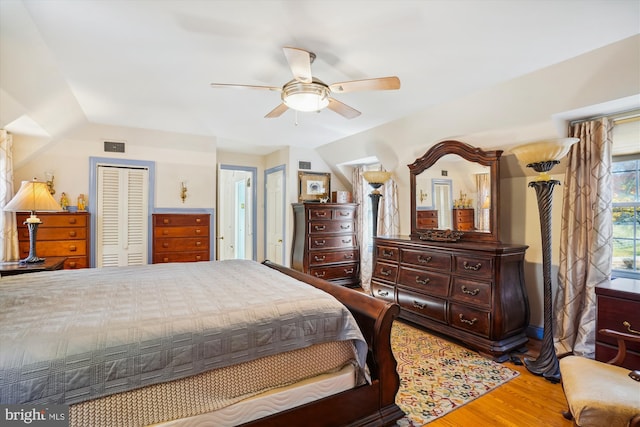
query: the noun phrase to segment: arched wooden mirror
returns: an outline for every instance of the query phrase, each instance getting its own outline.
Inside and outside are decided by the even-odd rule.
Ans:
[[[413,163],[408,166],[410,170],[411,204],[411,237],[426,240],[456,240],[498,242],[499,238],[498,228],[499,220],[499,159],[502,154],[502,150],[485,151],[459,141],[447,140],[435,145]]]

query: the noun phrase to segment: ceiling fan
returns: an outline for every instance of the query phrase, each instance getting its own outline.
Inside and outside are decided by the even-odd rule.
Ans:
[[[343,93],[370,90],[396,90],[400,88],[400,80],[396,76],[340,82],[328,85],[311,75],[311,65],[317,56],[313,53],[300,48],[284,47],[284,54],[295,79],[285,83],[282,87],[270,86],[211,83],[212,88],[236,88],[259,89],[280,92],[282,103],[267,114],[264,118],[277,118],[289,109],[306,112],[317,111],[327,108],[349,119],[359,116],[361,112],[331,97],[331,93]]]

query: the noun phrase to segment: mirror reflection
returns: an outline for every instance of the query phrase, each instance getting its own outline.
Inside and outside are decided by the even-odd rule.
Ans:
[[[418,229],[447,229],[463,231],[490,232],[490,224],[489,215],[491,195],[490,168],[477,163],[468,161],[455,154],[448,154],[439,159],[434,165],[416,176],[416,212]]]

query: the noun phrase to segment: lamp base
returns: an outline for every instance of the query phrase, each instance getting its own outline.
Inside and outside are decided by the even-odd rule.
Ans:
[[[19,260],[19,264],[28,264],[41,263],[45,261],[45,258],[41,258],[36,256],[28,256],[27,258]]]
[[[40,221],[36,222],[27,221],[24,223],[27,227],[29,231],[30,245],[29,255],[26,258],[19,261],[20,264],[28,264],[41,263],[45,261],[45,258],[41,258],[36,255],[36,240],[37,232]]]

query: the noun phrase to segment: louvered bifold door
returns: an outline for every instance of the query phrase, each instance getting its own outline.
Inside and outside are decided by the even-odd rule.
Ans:
[[[104,166],[98,166],[97,247],[96,267],[139,265],[147,263],[148,179],[148,170],[140,168],[131,168]]]

